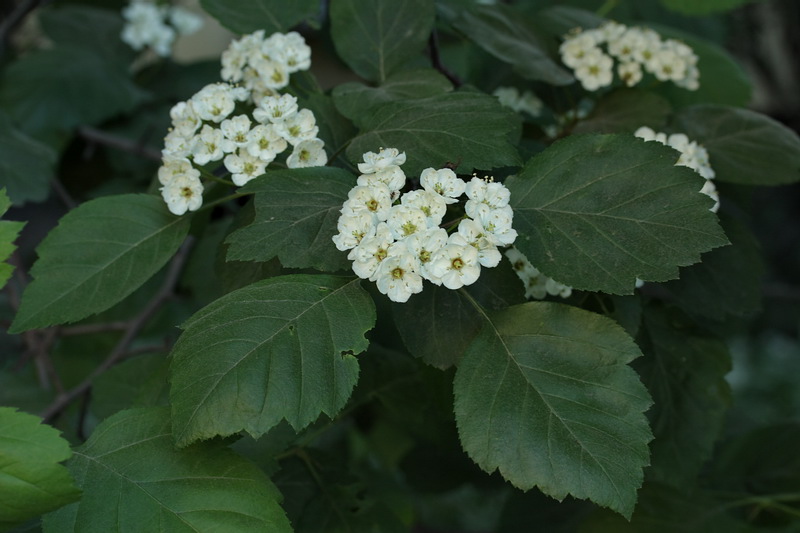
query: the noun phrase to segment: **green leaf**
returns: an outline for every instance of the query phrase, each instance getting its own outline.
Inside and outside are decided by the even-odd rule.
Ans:
[[[502,311],[485,313],[485,325],[459,363],[454,384],[456,418],[463,448],[487,473],[497,470],[516,487],[526,490],[536,487],[559,501],[568,495],[589,500],[630,517],[636,502],[636,492],[643,480],[642,468],[648,464],[648,443],[652,437],[643,413],[651,402],[646,390],[627,363],[641,355],[635,343],[614,321],[593,313],[561,304],[539,302],[514,306]]]
[[[69,445],[53,427],[42,424],[40,418],[9,407],[0,407],[0,530],[4,531],[27,520],[77,500],[80,494],[66,468],[58,463],[69,458],[71,454]]]
[[[730,388],[724,377],[731,370],[731,362],[725,342],[693,330],[691,322],[679,313],[670,313],[650,307],[644,314],[644,322],[650,342],[645,351],[645,357],[637,361],[634,366],[653,397],[654,405],[649,414],[655,439],[651,444],[651,466],[648,473],[653,479],[679,488],[693,485],[702,465],[710,456],[715,442],[721,431],[730,402]]]
[[[415,176],[428,167],[439,168],[448,162],[459,163],[458,169],[469,172],[475,169],[490,169],[503,166],[514,166],[520,163],[518,154],[507,136],[517,130],[520,120],[517,114],[501,106],[496,98],[476,92],[455,92],[437,96],[399,102],[390,102],[375,107],[372,115],[364,119],[360,135],[354,138],[347,150],[348,158],[353,162],[360,162],[364,153],[368,151],[376,152],[382,147],[393,147],[405,152],[408,159],[402,168],[408,176]]]
[[[439,72],[432,69],[418,69],[416,70],[403,70],[389,77],[378,87],[370,87],[357,82],[348,82],[335,87],[332,92],[334,103],[340,113],[359,124],[363,122],[377,105],[398,100],[422,98],[434,96],[452,91],[452,84]]]
[[[92,200],[67,213],[37,248],[39,258],[30,271],[34,279],[24,292],[20,309],[9,331],[15,333],[31,329],[72,322],[107,309],[122,300],[155,274],[174,254],[188,233],[190,217],[177,217],[169,213],[160,197],[146,195],[119,195]]]
[[[43,31],[58,45],[69,44],[81,46],[94,50],[105,58],[114,61],[119,60],[129,64],[136,58],[137,52],[120,38],[125,22],[119,10],[104,8],[99,8],[83,5],[53,5],[40,11],[39,16]]]
[[[18,130],[13,126],[8,116],[0,109],[0,186],[5,188],[12,202],[18,205],[29,201],[40,202],[47,198],[49,191],[49,183],[54,174],[56,155],[52,149]]]
[[[0,106],[6,109],[13,120],[28,134],[40,139],[55,142],[69,130],[81,124],[95,124],[114,116],[131,110],[144,99],[145,93],[134,84],[127,70],[127,64],[109,62],[97,49],[71,44],[61,44],[57,47],[27,54],[8,66],[0,83]]]
[[[599,100],[592,111],[586,119],[579,122],[573,130],[573,133],[632,133],[642,126],[648,126],[658,131],[666,124],[671,108],[667,100],[655,93],[638,89],[620,89],[606,95]]]
[[[573,75],[558,64],[543,46],[541,37],[537,35],[534,26],[523,14],[511,7],[500,4],[488,6],[476,6],[462,12],[453,22],[454,27],[482,48],[501,61],[511,64],[516,72],[526,79],[543,81],[553,85],[567,85],[574,81]]]
[[[294,275],[267,279],[230,293],[196,313],[184,326],[184,331],[173,349],[170,371],[172,409],[176,443],[180,446],[219,435],[225,436],[244,430],[257,438],[285,418],[295,430],[302,429],[323,413],[333,417],[347,401],[358,378],[358,362],[354,355],[367,348],[364,334],[373,327],[376,318],[372,300],[355,279],[328,276]]]
[[[343,116],[336,107],[332,98],[327,95],[313,93],[308,98],[301,101],[300,107],[309,109],[314,113],[319,129],[318,137],[325,142],[325,150],[330,158],[337,154],[341,154],[344,148],[356,134],[356,130],[352,122]],[[337,155],[337,159],[343,155]]]
[[[268,35],[277,32],[285,32],[303,21],[316,15],[319,10],[319,0],[295,0],[291,1],[279,0],[200,0],[200,5],[224,26],[234,32],[244,34],[262,30]]]
[[[683,110],[677,117],[677,127],[693,140],[701,144],[708,150],[710,163],[719,181],[738,183],[750,185],[780,185],[800,181],[800,138],[797,133],[771,118],[753,111],[731,107],[712,105],[698,105]]]
[[[337,52],[347,65],[360,76],[371,81],[383,82],[390,75],[407,61],[421,52],[425,46],[434,24],[435,16],[434,4],[433,0],[372,0],[368,5],[359,0],[338,0],[330,4],[331,36]]]
[[[167,405],[168,401],[167,372],[168,365],[165,355],[160,353],[137,356],[118,364],[93,381],[91,411],[100,419],[107,418],[121,410],[133,407],[147,407],[159,405]]]
[[[703,16],[733,10],[755,0],[705,0],[701,2],[694,0],[661,0],[661,4],[668,9],[689,16]]]
[[[337,223],[342,206],[355,182],[354,175],[341,169],[329,167],[271,171],[264,176],[250,182],[243,191],[255,194],[255,219],[251,224],[232,233],[225,241],[230,244],[227,260],[267,261],[276,255],[284,266],[299,268],[311,267],[324,271],[333,271],[349,269],[350,265],[345,253],[338,250],[331,239],[337,232]]]
[[[175,450],[168,408],[144,408],[123,411],[101,423],[84,445],[76,449],[67,466],[84,492],[81,501],[46,516],[44,520],[44,532],[51,533],[79,531],[90,533],[98,532],[141,531],[170,533],[208,531],[269,531],[290,533],[292,529],[279,503],[280,495],[267,477],[254,465],[234,453],[221,442],[203,443],[184,450]]]
[[[13,272],[14,267],[6,261],[16,249],[14,243],[19,233],[24,226],[26,222],[8,221],[0,221],[0,262],[0,288],[2,288],[11,276]],[[10,206],[10,201],[6,193],[5,188],[0,188],[0,216],[4,215]]]
[[[704,180],[688,168],[674,166],[677,152],[658,143],[645,143],[631,135],[573,135],[554,144],[530,160],[520,174],[507,180],[515,215],[514,226],[520,235],[515,244],[543,273],[577,289],[608,292],[614,294],[632,294],[636,277],[646,280],[663,281],[678,277],[678,267],[698,262],[701,253],[728,243],[715,215],[707,210],[714,202],[699,192]]]
[[[688,314],[692,316],[700,315],[721,321],[727,315],[746,317],[755,314],[761,309],[762,297],[762,281],[764,270],[758,242],[750,230],[737,220],[723,215],[721,219],[731,245],[718,248],[702,255],[702,262],[688,267],[681,268],[679,279],[667,282],[663,287],[672,294],[679,306]]]

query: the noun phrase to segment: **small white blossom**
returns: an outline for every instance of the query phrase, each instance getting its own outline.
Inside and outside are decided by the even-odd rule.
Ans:
[[[211,161],[216,161],[220,160],[225,156],[222,147],[224,138],[221,130],[212,127],[206,124],[195,137],[193,142],[192,155],[193,161],[199,165],[204,165]]]
[[[457,202],[459,197],[465,192],[466,184],[462,179],[458,177],[453,170],[447,168],[436,170],[432,168],[428,168],[423,170],[420,176],[420,183],[423,188],[428,191],[434,192],[442,196],[446,204],[452,204]]]
[[[176,215],[182,215],[187,211],[196,211],[202,204],[202,198],[203,186],[199,179],[187,174],[176,176],[167,184],[161,188],[162,196],[168,207],[169,211]]]
[[[222,144],[223,152],[230,153],[235,151],[239,148],[244,147],[249,144],[249,136],[251,123],[250,118],[246,115],[237,115],[235,117],[223,120],[220,125],[220,129],[224,137]]]
[[[391,193],[387,187],[382,183],[378,183],[370,186],[357,186],[350,190],[348,194],[348,199],[344,204],[341,212],[345,215],[354,215],[359,212],[367,212],[373,215],[377,221],[386,221],[391,207]]]
[[[176,35],[175,30],[165,23],[163,11],[152,2],[133,2],[121,11],[126,22],[120,38],[135,50],[140,50],[147,46],[151,47],[158,55],[166,57],[170,55],[171,47]]]
[[[468,216],[472,218],[478,218],[479,213],[487,209],[498,209],[507,206],[510,198],[510,192],[503,184],[486,179],[482,179],[474,176],[466,185],[465,190],[468,200],[465,206],[465,210]]]
[[[220,83],[206,85],[191,98],[192,106],[196,114],[201,120],[219,123],[229,116],[234,110],[237,98],[237,93],[229,85]]]
[[[478,252],[473,246],[454,243],[451,236],[448,244],[435,253],[428,268],[432,275],[440,279],[443,285],[450,289],[457,289],[463,286],[472,284],[477,280],[480,274],[480,264],[478,258]]]
[[[481,265],[485,267],[495,267],[501,261],[501,254],[495,245],[487,237],[486,231],[480,223],[471,219],[464,219],[459,224],[458,229],[458,233],[452,237],[457,244],[461,244],[473,246],[478,252],[478,259]],[[463,243],[456,241],[456,235],[463,239]]]
[[[549,277],[543,274],[531,264],[525,256],[515,248],[511,247],[504,252],[511,263],[514,270],[525,286],[525,298],[544,299],[549,294],[553,296],[559,296],[563,298],[568,298],[572,293],[572,288],[556,281]]]
[[[609,86],[613,80],[613,59],[609,56],[605,54],[599,48],[595,48],[588,51],[582,60],[575,68],[575,75],[587,91],[594,91],[602,87]]]
[[[202,121],[196,114],[190,101],[188,102],[180,102],[172,107],[170,111],[170,117],[172,121],[172,125],[173,129],[178,131],[182,136],[190,137],[200,128]]]
[[[407,249],[417,260],[417,269],[421,276],[437,285],[441,285],[441,279],[431,274],[428,268],[433,255],[447,244],[448,240],[447,232],[442,228],[430,228],[422,232],[416,233],[406,238],[402,241],[405,245]]]
[[[617,68],[617,72],[620,78],[628,87],[632,87],[640,82],[643,76],[641,67],[639,63],[632,61],[631,62],[619,63]]]
[[[262,123],[279,122],[283,121],[295,115],[298,111],[297,98],[287,93],[279,96],[266,96],[260,101],[258,107],[253,111],[253,116],[257,121]]]
[[[162,150],[162,154],[185,158],[191,155],[195,140],[195,136],[191,134],[187,136],[183,134],[180,130],[172,130],[165,136],[164,143],[164,149]]]
[[[426,230],[428,227],[425,213],[420,209],[405,205],[397,205],[391,207],[387,219],[387,223],[395,239],[399,240],[419,232]]]
[[[377,225],[375,234],[369,237],[365,237],[361,241],[351,252],[348,257],[354,261],[352,267],[355,274],[363,279],[368,279],[375,281],[377,273],[380,263],[390,255],[389,250],[393,243],[395,242],[390,231],[385,223],[382,222]]]
[[[479,222],[485,231],[485,237],[493,244],[500,246],[506,246],[512,244],[515,240],[517,236],[517,232],[512,228],[513,214],[512,208],[507,205],[501,208],[487,209],[479,211],[476,221]]]
[[[235,185],[242,186],[251,180],[265,173],[267,163],[257,157],[252,156],[249,152],[240,150],[237,154],[228,154],[224,160],[224,164],[227,170],[232,173],[231,178]]]
[[[367,212],[360,212],[350,215],[341,215],[337,224],[338,234],[332,238],[338,250],[343,251],[349,250],[356,247],[364,237],[369,237],[375,234],[376,228],[373,222],[373,217],[371,213]]]
[[[447,209],[447,205],[443,197],[437,193],[424,190],[415,190],[405,193],[401,198],[401,204],[413,207],[422,211],[426,217],[427,227],[434,227],[439,225],[442,221]]]
[[[246,149],[250,154],[259,158],[268,163],[274,160],[276,156],[287,148],[287,142],[277,133],[272,125],[266,125],[258,124],[248,134],[248,142]]]
[[[316,125],[316,121],[312,112],[307,109],[302,109],[285,120],[273,123],[277,133],[293,146],[295,146],[303,141],[312,139],[317,137],[319,129]]]
[[[366,152],[363,156],[364,163],[358,163],[358,170],[363,174],[375,173],[392,166],[399,166],[405,163],[406,159],[405,153],[393,148],[381,149],[377,154],[372,152]]]
[[[357,178],[357,184],[360,186],[368,186],[380,183],[386,185],[393,194],[399,194],[399,191],[405,186],[406,180],[406,176],[399,166],[391,165],[377,172],[362,175]]]
[[[188,35],[199,31],[203,25],[203,18],[180,6],[173,6],[169,9],[168,16],[170,24],[174,27],[178,34],[183,35]]]
[[[199,180],[200,176],[200,171],[194,168],[189,160],[183,157],[178,157],[171,155],[164,155],[162,158],[162,164],[157,173],[159,181],[162,185],[166,185],[172,181],[176,176],[186,175]]]
[[[541,100],[528,90],[520,94],[517,88],[513,87],[498,87],[493,93],[502,105],[511,109],[517,112],[526,112],[535,117],[540,116],[543,105]]]
[[[303,141],[296,145],[292,153],[287,159],[287,168],[299,168],[324,166],[327,162],[327,156],[324,149],[324,142],[320,139],[315,138]]]
[[[380,292],[387,295],[390,300],[401,303],[408,301],[411,295],[421,292],[423,288],[421,276],[415,270],[415,258],[409,253],[392,255],[382,261],[376,275],[376,286]]]

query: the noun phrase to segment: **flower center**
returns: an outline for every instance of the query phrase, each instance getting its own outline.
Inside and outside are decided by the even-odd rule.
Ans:
[[[401,228],[403,232],[404,235],[407,236],[414,234],[417,230],[417,226],[411,222],[409,221],[402,225]]]
[[[464,266],[464,261],[459,257],[457,257],[452,260],[451,264],[453,269],[457,270],[461,270]]]
[[[426,263],[430,261],[432,255],[430,251],[426,250],[423,249],[419,254],[419,258],[422,263]]]
[[[397,279],[402,279],[404,275],[404,271],[401,267],[397,267],[391,271],[391,274],[392,278]]]

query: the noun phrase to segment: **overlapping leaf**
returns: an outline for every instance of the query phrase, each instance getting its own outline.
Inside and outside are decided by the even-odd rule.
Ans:
[[[628,135],[585,135],[572,136],[553,145],[530,160],[521,173],[506,180],[515,214],[514,226],[520,234],[515,244],[537,268],[549,276],[575,288],[621,294],[632,294],[636,278],[660,281],[677,278],[678,267],[698,262],[701,253],[728,243],[715,215],[708,210],[712,200],[699,192],[703,181],[696,173],[684,167],[675,167],[676,151],[657,143],[646,143]]]
[[[463,448],[485,471],[497,470],[514,485],[525,490],[535,487],[559,500],[568,495],[591,500],[629,517],[636,502],[636,492],[643,480],[642,468],[648,464],[648,443],[652,437],[643,412],[650,406],[650,397],[633,370],[627,364],[640,355],[638,347],[622,328],[608,318],[561,304],[536,302],[486,314],[481,332],[461,359],[454,382],[456,418]]]
[[[89,533],[103,533],[123,531],[142,531],[162,533],[209,531],[267,531],[290,533],[292,529],[279,503],[281,495],[259,468],[229,450],[221,442],[203,443],[184,450],[175,450],[168,408],[144,408],[120,412],[99,425],[86,443],[76,450],[68,466],[83,491],[82,500],[44,517],[44,532],[51,533],[81,531]]]
[[[0,287],[3,287],[13,273],[13,266],[6,261],[11,255],[16,248],[14,242],[25,223],[14,221],[0,221]],[[3,187],[0,191],[0,216],[4,215],[10,206],[10,201]]]
[[[257,438],[285,418],[298,431],[324,413],[333,417],[350,396],[358,375],[358,363],[354,355],[366,349],[368,343],[363,336],[375,323],[375,312],[372,300],[355,279],[327,276],[295,275],[266,279],[230,293],[199,311],[184,326],[184,331],[173,349],[170,371],[173,424],[177,445],[184,446],[197,440],[235,433],[244,430]]]
[[[526,20],[525,16],[513,7],[498,4],[489,6],[476,6],[462,12],[452,24],[467,37],[498,59],[512,65],[517,72],[526,79],[543,81],[555,85],[564,85],[574,82],[574,77],[550,56],[542,43],[542,39],[536,34],[533,24]]]
[[[422,51],[426,44],[435,20],[434,2],[430,0],[373,0],[367,5],[358,0],[337,0],[330,5],[331,36],[335,47],[339,55],[355,73],[370,81],[382,82],[404,63]]]
[[[4,187],[13,203],[20,204],[30,201],[36,202],[45,200],[49,192],[49,182],[53,175],[56,158],[55,152],[47,146],[24,134],[13,126],[8,116],[0,110],[0,187]]]
[[[39,258],[30,271],[34,279],[24,293],[19,311],[9,331],[14,332],[72,322],[107,309],[121,300],[143,284],[171,258],[188,233],[190,217],[177,217],[169,213],[160,197],[144,195],[120,195],[100,198],[87,202],[65,215],[57,226],[37,248]]]
[[[634,89],[621,89],[608,94],[600,99],[588,117],[578,123],[572,133],[632,133],[642,126],[647,126],[660,131],[666,122],[671,109],[668,101],[656,93]]]
[[[277,32],[285,32],[301,22],[315,15],[319,9],[320,0],[294,0],[290,1],[278,0],[200,0],[201,6],[224,26],[234,32],[239,33],[248,33],[263,29],[267,35]]]
[[[377,152],[380,147],[393,147],[405,152],[408,159],[403,167],[407,175],[417,175],[426,167],[440,167],[448,163],[460,163],[458,168],[464,171],[518,165],[519,157],[508,136],[515,132],[520,120],[517,114],[501,106],[496,98],[476,92],[455,92],[426,98],[387,103],[375,107],[372,115],[364,119],[360,133],[348,147],[347,154],[352,162],[361,162],[363,153],[370,151]]]
[[[780,185],[800,181],[800,138],[797,133],[771,118],[751,110],[715,105],[697,105],[683,110],[678,117],[678,127],[692,139],[703,145],[708,150],[711,165],[718,180],[751,185]]]
[[[81,495],[65,467],[59,463],[68,459],[71,454],[69,443],[52,427],[42,424],[40,418],[9,407],[0,407],[0,530],[5,530],[17,524],[76,500]]]
[[[692,332],[689,321],[656,309],[648,309],[645,315],[645,325],[650,341],[645,357],[633,363],[653,397],[654,406],[650,414],[655,441],[651,444],[652,464],[649,475],[655,480],[677,487],[692,486],[704,461],[708,459],[722,427],[730,401],[730,389],[725,378],[731,367],[730,357],[724,342],[710,336]]]
[[[230,245],[227,260],[267,261],[277,256],[284,266],[302,268],[311,267],[324,271],[335,271],[350,268],[345,253],[338,250],[331,239],[337,232],[337,223],[342,206],[355,182],[355,177],[346,171],[331,167],[275,171],[248,184],[245,191],[255,193],[255,218],[251,224],[232,233],[227,240]]]

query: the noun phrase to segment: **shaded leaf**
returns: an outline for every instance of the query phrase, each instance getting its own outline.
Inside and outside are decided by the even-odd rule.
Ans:
[[[234,32],[244,34],[263,29],[266,35],[278,32],[285,32],[299,23],[316,15],[319,9],[320,0],[294,0],[289,2],[282,0],[200,0],[200,5],[224,26]]]
[[[323,413],[333,418],[349,398],[358,376],[358,363],[354,355],[366,349],[367,342],[363,335],[374,326],[375,310],[371,299],[355,279],[328,276],[294,275],[271,278],[234,291],[202,309],[183,326],[184,331],[173,349],[170,368],[171,398],[176,443],[180,446],[219,435],[225,436],[244,430],[257,438],[285,418],[295,430],[302,429]]]
[[[538,487],[542,492],[560,500],[568,495],[592,501],[629,517],[636,502],[636,492],[643,480],[642,468],[648,464],[647,444],[652,438],[644,413],[651,403],[649,395],[628,363],[641,354],[632,339],[611,319],[562,304],[538,302],[514,306],[502,311],[486,313],[483,328],[461,360],[454,382],[456,420],[464,449],[485,471],[492,472],[496,469],[515,486],[524,490]]]
[[[754,1],[755,0],[706,0],[699,2],[692,0],[661,0],[661,4],[670,10],[689,16],[702,16],[722,12],[729,11]]]
[[[121,195],[99,198],[85,203],[66,214],[37,248],[39,258],[30,271],[34,279],[25,290],[19,311],[9,331],[15,333],[31,329],[72,322],[109,308],[137,289],[163,266],[173,255],[183,241],[189,229],[190,217],[177,217],[169,213],[160,197],[146,195]]]
[[[658,94],[637,89],[620,89],[606,95],[599,100],[592,111],[586,119],[578,122],[572,133],[632,133],[642,126],[648,126],[658,131],[663,128],[671,111],[670,103]]]
[[[403,70],[389,77],[379,87],[372,87],[356,82],[349,82],[336,86],[332,92],[334,103],[339,111],[358,125],[362,124],[376,105],[398,100],[430,97],[452,91],[452,84],[441,74],[437,71],[432,69],[418,69],[416,70]]]
[[[146,354],[124,361],[110,369],[94,381],[92,387],[92,412],[100,419],[109,417],[121,410],[133,407],[147,407],[168,404],[167,373],[167,361],[164,354]]]
[[[344,147],[356,134],[356,130],[351,121],[344,117],[334,104],[333,100],[330,96],[314,93],[306,99],[301,101],[301,107],[309,109],[314,113],[319,129],[318,137],[325,142],[325,150],[329,158],[342,151]]]
[[[2,288],[11,276],[14,268],[7,260],[16,248],[14,243],[19,233],[24,226],[26,222],[8,221],[0,221],[0,288]],[[3,187],[0,191],[0,216],[4,215],[10,206],[10,201]]]
[[[415,176],[428,167],[439,168],[448,162],[458,163],[461,171],[519,165],[519,157],[507,136],[516,131],[520,120],[516,113],[501,106],[496,98],[476,92],[455,92],[437,96],[399,102],[390,102],[375,107],[372,115],[365,118],[359,135],[354,138],[347,150],[348,158],[353,162],[361,162],[363,153],[370,151],[376,152],[382,147],[392,147],[406,152],[407,160],[403,169],[408,176]]]
[[[56,153],[49,147],[32,138],[15,128],[6,114],[0,109],[0,186],[5,188],[12,202],[18,205],[30,201],[39,202],[45,200],[49,193],[49,183],[54,174],[54,169],[56,161]]]
[[[470,9],[462,11],[460,16],[453,21],[453,25],[468,38],[498,59],[512,65],[517,73],[528,80],[539,80],[555,85],[566,85],[574,82],[574,76],[553,59],[543,45],[541,37],[537,35],[534,25],[526,19],[525,15],[511,7],[500,4],[484,6],[475,6]]]
[[[292,532],[291,526],[279,504],[280,495],[267,477],[255,466],[237,455],[219,441],[199,444],[188,449],[176,450],[174,446],[168,408],[144,408],[120,412],[99,425],[85,444],[75,450],[67,466],[84,492],[81,501],[46,516],[44,520],[44,532],[51,533],[81,531],[90,533],[97,532],[140,531],[169,533],[207,531],[259,531]]]
[[[708,150],[710,163],[716,174],[716,180],[753,185],[779,185],[800,181],[800,138],[797,133],[771,118],[751,110],[715,105],[698,105],[683,110],[677,117],[678,128],[693,140],[701,144]]]
[[[109,60],[129,63],[133,61],[138,53],[120,38],[125,22],[119,10],[104,8],[99,8],[83,5],[53,5],[40,11],[39,18],[42,28],[49,38],[60,45],[69,44],[81,46],[92,49]]]
[[[276,255],[284,266],[300,268],[311,267],[324,271],[333,271],[349,269],[350,265],[346,254],[338,250],[331,238],[338,233],[337,224],[342,206],[355,182],[354,175],[341,169],[330,167],[274,170],[260,178],[248,183],[243,192],[255,193],[255,218],[251,224],[232,233],[225,241],[230,244],[227,260],[240,260],[267,261]]]
[[[426,44],[435,20],[434,2],[430,0],[372,0],[368,6],[358,0],[337,0],[330,5],[331,36],[337,52],[347,65],[360,76],[368,80],[382,82],[404,63],[422,51]]]
[[[692,331],[691,323],[679,313],[670,313],[650,307],[644,314],[644,322],[649,341],[643,358],[635,362],[634,366],[653,397],[654,405],[649,414],[654,437],[651,447],[651,467],[647,474],[655,480],[679,488],[693,485],[702,465],[710,456],[723,425],[730,402],[730,389],[724,377],[731,370],[731,362],[725,343],[718,339]]]
[[[53,427],[43,424],[40,418],[9,407],[0,407],[0,528],[4,531],[27,520],[77,500],[80,494],[66,468],[59,463],[68,459],[71,454],[69,444]]]
[[[628,135],[584,135],[569,137],[554,144],[530,160],[521,173],[506,180],[515,214],[514,225],[520,235],[515,244],[543,273],[577,289],[603,291],[614,294],[632,294],[636,278],[661,281],[678,277],[678,267],[698,262],[701,253],[728,243],[715,215],[708,210],[714,201],[699,192],[703,179],[688,168],[675,166],[676,152],[658,143],[647,143]]]

